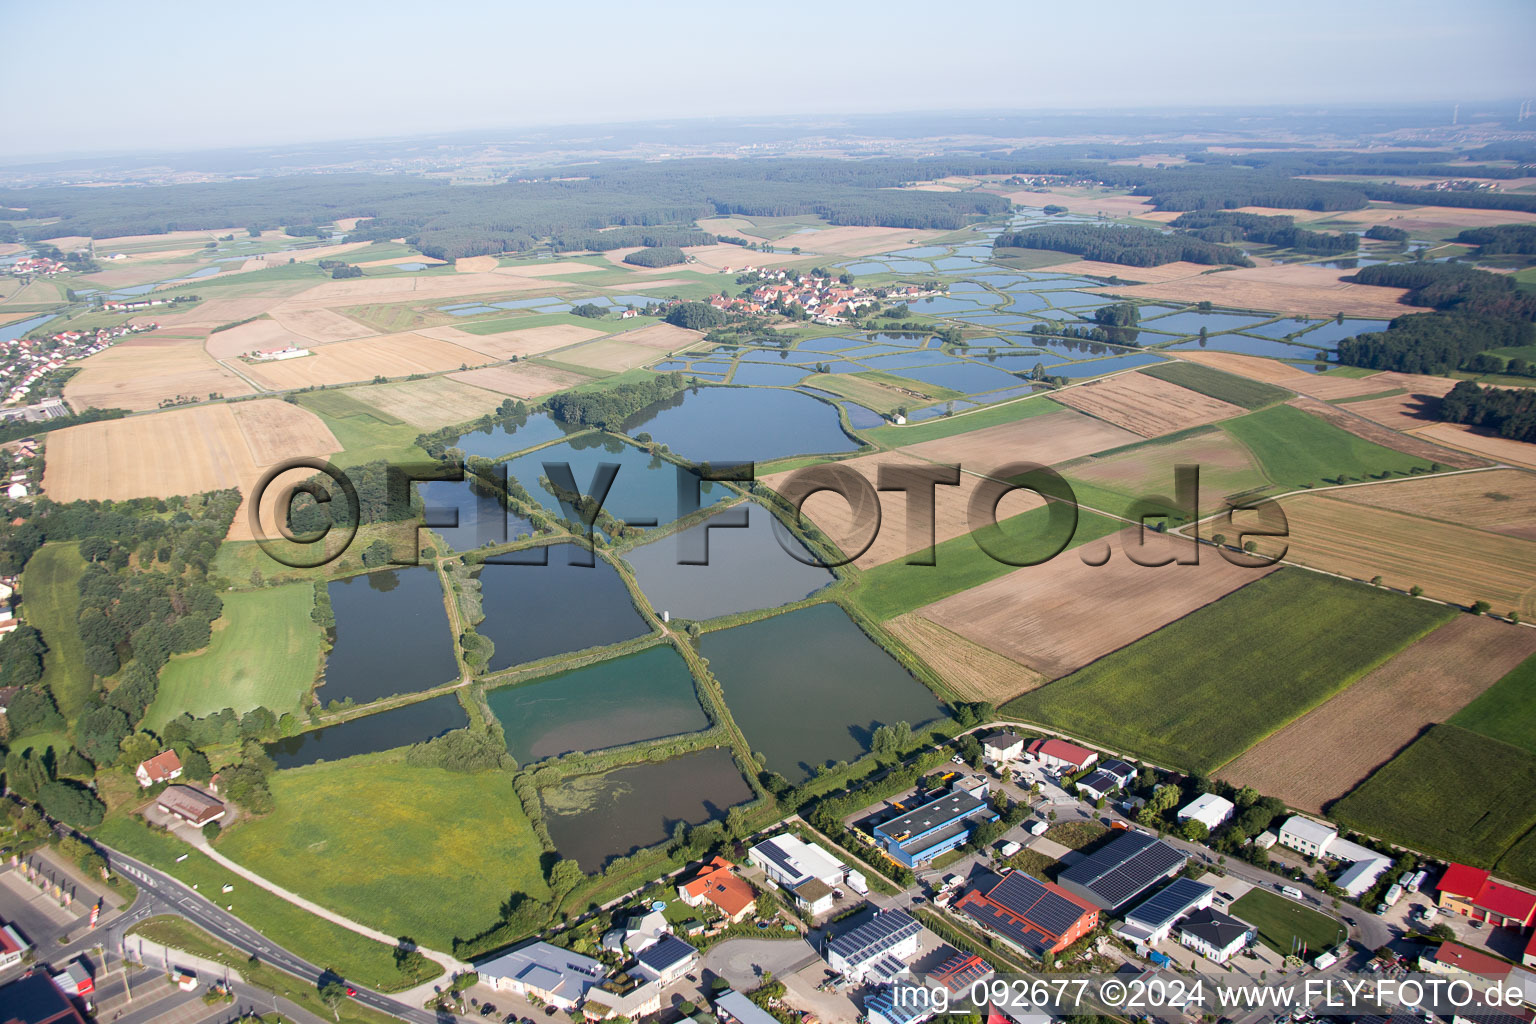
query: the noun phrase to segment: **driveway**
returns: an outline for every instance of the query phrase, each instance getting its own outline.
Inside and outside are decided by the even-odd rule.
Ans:
[[[701,967],[712,974],[723,977],[739,990],[747,990],[759,984],[763,972],[770,972],[777,978],[784,978],[801,970],[820,957],[804,939],[768,940],[743,938],[726,940],[708,950],[702,959]]]

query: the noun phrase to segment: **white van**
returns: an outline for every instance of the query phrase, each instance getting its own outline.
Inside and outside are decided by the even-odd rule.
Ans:
[[[1282,894],[1292,899],[1297,900],[1303,899],[1303,895],[1301,891],[1293,886],[1285,885],[1278,885],[1277,888]]]

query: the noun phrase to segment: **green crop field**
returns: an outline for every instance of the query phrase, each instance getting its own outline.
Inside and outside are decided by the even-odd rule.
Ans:
[[[1180,769],[1209,773],[1335,693],[1456,614],[1451,609],[1296,568],[1283,568],[1060,680],[1010,702],[1004,711]]]
[[[48,650],[44,657],[43,681],[66,718],[73,719],[91,693],[93,676],[83,661],[83,649],[77,626],[78,582],[85,568],[76,543],[54,543],[39,548],[28,562],[22,578],[23,619],[41,631]]]
[[[1448,720],[1450,724],[1523,748],[1536,756],[1536,655],[1519,665]]]
[[[1415,467],[1428,471],[1431,462],[1366,441],[1290,405],[1279,405],[1224,422],[1220,427],[1246,446],[1259,461],[1266,475],[1284,491],[1333,482],[1362,480],[1392,471],[1406,473]]]
[[[1334,919],[1266,889],[1254,888],[1232,903],[1230,914],[1255,927],[1263,944],[1284,955],[1300,951],[1303,944],[1310,955],[1332,948],[1347,937],[1344,926]]]
[[[885,447],[899,447],[934,440],[1049,413],[1061,411],[1062,407],[1046,398],[1017,400],[959,415],[913,424],[898,426],[891,425],[858,432],[863,436]]]
[[[425,453],[414,445],[420,430],[384,412],[356,400],[340,391],[327,390],[304,393],[298,396],[299,404],[319,414],[345,449],[330,457],[330,461],[342,469],[375,460],[425,459]]]
[[[1329,809],[1330,816],[1355,829],[1438,857],[1490,868],[1536,823],[1536,804],[1529,795],[1536,790],[1536,756],[1521,748],[1485,737],[1453,725],[1437,725]],[[1529,873],[1513,879],[1531,885],[1536,879]]]
[[[871,617],[882,621],[937,601],[1011,572],[1018,567],[995,560],[978,546],[969,533],[936,545],[934,565],[909,565],[900,560],[889,562],[861,573],[850,597]],[[1122,523],[1081,509],[1069,549],[1113,533]],[[1044,530],[1049,510],[1042,506],[1004,520],[1000,525],[1009,535]]]
[[[1141,369],[1140,373],[1173,383],[1206,396],[1252,410],[1283,401],[1290,397],[1290,392],[1273,385],[1241,377],[1197,363],[1175,361]]]
[[[511,774],[495,771],[470,774],[407,765],[401,753],[352,758],[279,772],[271,780],[276,810],[262,819],[237,825],[219,840],[220,851],[249,868],[338,912],[392,934],[409,935],[428,947],[451,950],[453,938],[471,936],[496,923],[499,906],[515,891],[540,901],[549,898],[540,865],[542,849],[514,791]]]
[[[183,711],[200,718],[229,706],[239,714],[261,705],[279,715],[298,710],[316,675],[321,644],[320,629],[312,622],[313,588],[303,583],[223,595],[224,614],[215,625],[210,645],[199,654],[174,656],[162,670],[156,699],[147,714],[147,724],[155,730]]]
[[[1533,827],[1524,837],[1516,842],[1499,860],[1496,865],[1496,870],[1501,877],[1517,880],[1528,886],[1536,884],[1536,827]]]

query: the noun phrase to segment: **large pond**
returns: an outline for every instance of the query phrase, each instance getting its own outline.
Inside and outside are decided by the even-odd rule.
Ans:
[[[487,668],[494,671],[556,655],[622,642],[648,632],[646,622],[635,608],[623,580],[610,564],[594,555],[592,567],[570,563],[586,559],[587,553],[576,544],[557,544],[543,549],[525,550],[508,557],[530,560],[547,551],[547,565],[487,564],[479,571],[484,619],[475,628],[496,646]]]
[[[670,398],[646,407],[624,421],[621,429],[632,436],[644,431],[680,455],[694,462],[762,462],[793,455],[848,452],[859,446],[842,430],[836,406],[801,393],[787,390],[707,387],[683,390]]]
[[[1308,331],[1296,340],[1305,345],[1321,345],[1325,347],[1333,347],[1337,342],[1360,334],[1384,331],[1389,327],[1389,320],[1346,319],[1342,324],[1336,321],[1328,321]]]
[[[791,387],[810,374],[810,367],[790,364],[780,365],[743,360],[738,363],[729,382],[740,385]]]
[[[425,741],[468,725],[468,717],[456,695],[449,693],[423,701],[355,719],[266,744],[266,750],[280,769],[293,768],[323,760],[332,761],[347,757],[387,750]]]
[[[361,704],[392,695],[415,692],[452,681],[458,676],[451,632],[436,571],[420,566],[378,571],[331,582],[327,588],[335,618],[336,641],[326,660],[324,685],[316,691],[323,703],[350,698]]]
[[[602,774],[575,777],[540,792],[545,821],[559,855],[576,860],[585,873],[596,872],[612,859],[668,840],[679,821],[695,826],[723,818],[730,807],[750,800],[754,794],[736,766],[728,750],[715,748],[692,753],[664,762],[633,765]]]
[[[1266,338],[1255,338],[1234,334],[1228,334],[1202,339],[1194,339],[1178,343],[1169,347],[1176,350],[1208,350],[1240,353],[1249,355],[1288,359],[1312,358],[1316,351],[1331,349],[1332,346],[1319,342],[1312,348]]]
[[[804,599],[832,582],[835,577],[828,569],[803,563],[785,551],[775,536],[772,513],[750,501],[678,533],[632,549],[623,556],[633,569],[643,593],[657,611],[669,611],[674,617],[705,619],[777,606]],[[721,517],[736,518],[745,513],[748,526],[723,528],[716,524]],[[811,557],[798,541],[785,534],[801,557]],[[703,558],[706,536],[708,565],[682,564],[684,559],[695,562]]]
[[[456,525],[432,525],[432,530],[454,551],[468,551],[490,544],[497,544],[532,535],[532,526],[527,520],[512,514],[504,508],[495,492],[484,488],[476,478],[467,474],[464,481],[430,481],[416,484],[424,504],[423,522],[429,524],[452,522],[456,516]]]
[[[1135,353],[1118,357],[1071,363],[1064,363],[1049,367],[1049,373],[1054,376],[1063,376],[1073,379],[1089,377],[1130,369],[1163,361],[1161,357],[1148,353]]]
[[[828,602],[734,628],[703,634],[700,650],[723,689],[728,705],[754,751],[764,754],[768,768],[797,783],[811,776],[820,764],[855,759],[869,750],[872,733],[881,725],[905,721],[915,727],[940,717],[944,711],[934,695],[863,631],[837,606]]]
[[[568,463],[578,490],[589,495],[597,467],[604,463],[617,464],[619,468],[603,506],[608,513],[626,522],[644,518],[654,519],[657,526],[678,518],[678,467],[641,449],[611,437],[593,433],[517,457],[508,463],[509,475],[519,481],[533,499],[555,515],[569,518],[554,495],[540,484],[540,476],[546,476],[545,463]],[[732,494],[723,484],[700,482],[700,507],[707,507]]]
[[[17,339],[54,318],[54,314],[44,314],[0,327],[0,342],[7,342]]]
[[[891,371],[897,375],[967,394],[974,394],[1016,386],[1019,379],[1002,369],[975,363],[955,363],[947,365],[907,368]]]
[[[1179,334],[1197,334],[1203,326],[1210,333],[1239,329],[1263,322],[1267,317],[1215,312],[1205,313],[1191,311],[1169,314],[1154,319],[1141,321],[1139,326],[1148,330]]]
[[[494,459],[564,437],[590,428],[570,426],[544,412],[538,412],[519,418],[503,419],[490,428],[474,430],[460,436],[453,444],[469,455]]]
[[[681,656],[668,644],[661,644],[636,654],[610,660],[529,683],[492,690],[486,695],[487,703],[503,727],[509,752],[522,765],[573,751],[589,751],[705,729],[709,723],[697,699],[693,680]]]

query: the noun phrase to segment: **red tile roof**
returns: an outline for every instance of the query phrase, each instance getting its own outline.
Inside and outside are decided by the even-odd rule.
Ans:
[[[731,862],[717,856],[704,864],[694,878],[683,886],[684,891],[693,897],[702,897],[710,901],[728,917],[734,917],[755,902],[756,897],[751,885],[735,874]]]
[[[141,763],[140,768],[144,769],[152,783],[169,780],[174,772],[179,772],[183,766],[174,750],[167,750]]]
[[[1437,887],[1441,892],[1469,899],[1476,897],[1490,877],[1490,872],[1463,864],[1450,863],[1442,876]]]
[[[1447,942],[1442,944],[1436,951],[1434,957],[1437,962],[1457,967],[1467,972],[1489,978],[1500,978],[1506,976],[1512,968],[1511,964],[1495,957],[1461,945]]]
[[[1438,884],[1438,889],[1443,893],[1468,901],[1478,908],[1503,918],[1515,920],[1529,925],[1536,916],[1536,894],[1492,879],[1488,871],[1460,864],[1451,863]]]
[[[1067,761],[1082,766],[1095,756],[1093,752],[1063,740],[1053,738],[1034,741],[1029,748],[1030,753],[1039,754]]]

